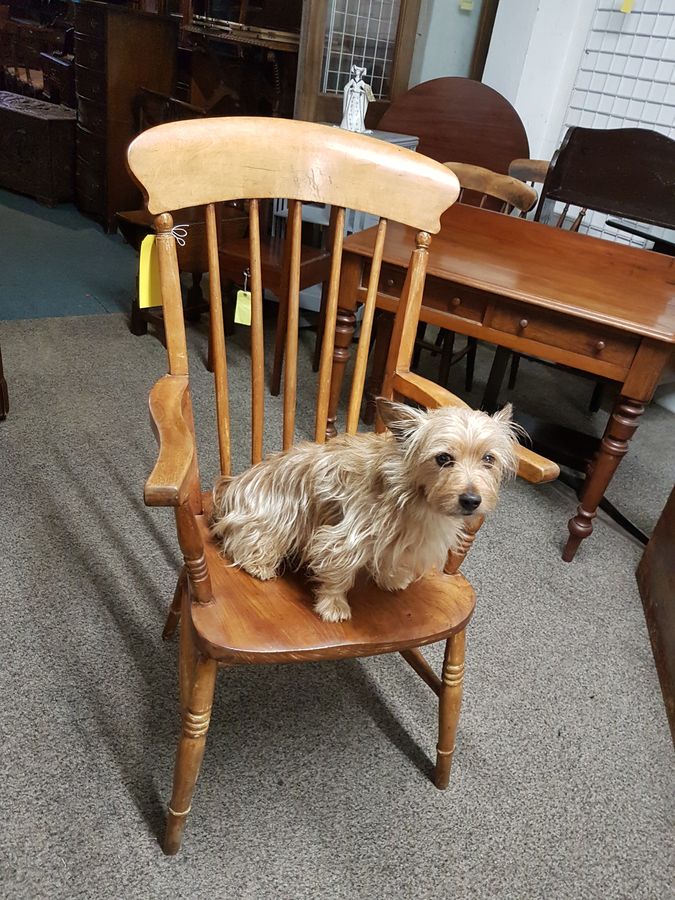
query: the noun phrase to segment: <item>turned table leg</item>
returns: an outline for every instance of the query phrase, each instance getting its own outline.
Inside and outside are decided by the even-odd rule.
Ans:
[[[337,314],[330,393],[326,432],[326,438],[332,438],[337,434],[336,421],[338,407],[345,367],[350,355],[350,349],[356,326],[356,319],[354,311],[342,309],[338,309]]]
[[[629,442],[636,430],[646,405],[642,403],[620,395],[616,402],[603,437],[599,450],[585,483],[576,515],[568,523],[570,535],[563,553],[563,560],[569,562],[573,559],[582,540],[590,536],[593,530],[593,522],[599,505],[619,463],[628,450]]]
[[[337,430],[336,425],[337,413],[346,363],[350,356],[350,349],[356,326],[355,312],[358,298],[358,287],[361,281],[363,259],[345,252],[342,262],[336,321],[330,393],[326,429],[326,439],[336,436]]]

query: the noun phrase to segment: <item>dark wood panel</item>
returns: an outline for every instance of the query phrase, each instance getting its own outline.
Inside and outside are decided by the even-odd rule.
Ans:
[[[637,569],[637,578],[670,727],[672,739],[675,745],[675,530],[675,491],[674,487]]]

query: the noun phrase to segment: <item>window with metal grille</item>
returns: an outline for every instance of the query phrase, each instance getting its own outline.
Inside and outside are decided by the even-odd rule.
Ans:
[[[400,8],[400,0],[331,0],[328,13],[328,22],[324,50],[321,86],[322,93],[339,94],[350,77],[351,66],[355,64],[367,69],[366,79],[370,84],[376,99],[385,99],[389,97],[389,88]]]

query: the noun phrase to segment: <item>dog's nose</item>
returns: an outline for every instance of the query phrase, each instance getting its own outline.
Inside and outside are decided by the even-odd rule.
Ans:
[[[470,512],[475,510],[480,505],[482,497],[479,494],[471,492],[467,492],[459,495],[459,503],[462,509]]]

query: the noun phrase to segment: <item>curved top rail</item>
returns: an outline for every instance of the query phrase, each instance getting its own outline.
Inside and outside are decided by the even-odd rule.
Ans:
[[[282,119],[248,117],[224,117],[174,122],[160,125],[141,133],[129,146],[127,156],[130,170],[144,191],[149,212],[156,214],[220,201],[279,197],[353,208],[435,234],[440,228],[440,216],[456,199],[460,190],[456,176],[443,165],[424,156],[365,135],[351,133],[332,126]]]

